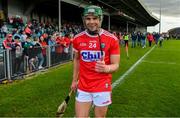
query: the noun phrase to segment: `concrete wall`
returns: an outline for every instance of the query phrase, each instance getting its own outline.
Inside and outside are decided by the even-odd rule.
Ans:
[[[143,26],[136,26],[135,31],[137,32],[138,31],[143,32],[147,32],[147,27]]]
[[[0,0],[0,10],[2,10],[2,1]]]
[[[23,1],[15,0],[8,0],[8,17],[17,16],[15,15],[23,16],[24,6],[22,2]]]
[[[53,20],[49,17],[44,14],[31,13],[31,15],[29,12],[33,12],[32,11],[26,11],[28,10],[32,10],[31,7],[34,8],[34,6],[31,6],[34,4],[29,4],[31,5],[25,8],[24,7],[23,1],[19,0],[8,0],[8,17],[15,17],[17,15],[21,17],[22,17],[24,22],[27,22],[31,19],[35,19],[39,21],[40,19],[40,15],[41,17],[41,22],[45,22],[44,21],[46,22],[57,21],[53,19]],[[25,13],[27,12],[28,12],[29,13]],[[28,15],[25,15],[26,14]]]
[[[26,23],[30,17],[30,14],[26,16],[24,14],[24,6],[22,1],[18,0],[8,0],[8,17],[15,17],[17,15],[21,17],[22,17],[23,21]]]

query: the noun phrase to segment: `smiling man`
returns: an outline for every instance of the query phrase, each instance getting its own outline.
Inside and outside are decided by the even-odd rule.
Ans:
[[[97,6],[89,6],[84,9],[83,18],[83,22],[86,30],[75,36],[73,41],[74,55],[74,62],[73,78],[72,82],[71,89],[75,91],[77,90],[76,97],[75,107],[76,117],[88,117],[90,109],[92,104],[94,104],[95,108],[94,107],[95,117],[105,117],[108,109],[108,105],[112,104],[111,96],[111,92],[112,88],[111,85],[112,77],[111,73],[115,72],[119,68],[120,56],[120,51],[119,47],[118,40],[114,35],[105,30],[101,28],[103,17],[102,9]]]

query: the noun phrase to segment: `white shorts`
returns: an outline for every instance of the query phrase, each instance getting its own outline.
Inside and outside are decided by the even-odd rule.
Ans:
[[[96,106],[106,106],[111,104],[112,103],[111,98],[111,92],[96,92],[90,93],[92,92],[86,92],[78,89],[76,95],[76,100],[79,102],[94,102],[92,103]]]

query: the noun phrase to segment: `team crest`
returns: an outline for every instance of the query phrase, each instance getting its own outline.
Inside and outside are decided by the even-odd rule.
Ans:
[[[101,47],[104,48],[105,48],[105,43],[101,43]]]

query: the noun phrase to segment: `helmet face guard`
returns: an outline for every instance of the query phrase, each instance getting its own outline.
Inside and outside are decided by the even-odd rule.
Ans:
[[[85,17],[91,14],[92,15],[99,17],[100,21],[100,27],[101,27],[103,19],[103,14],[102,9],[98,6],[90,5],[92,6],[89,6],[84,9],[83,16],[83,22],[85,27],[87,28],[85,23],[84,18]]]

